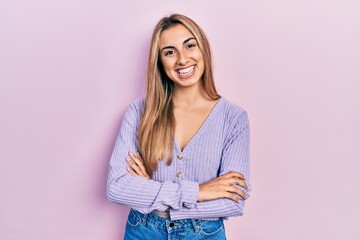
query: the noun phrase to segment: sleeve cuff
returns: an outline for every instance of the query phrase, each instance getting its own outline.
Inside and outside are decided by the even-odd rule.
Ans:
[[[181,202],[182,202],[184,207],[189,208],[195,208],[197,207],[197,203],[199,192],[199,185],[197,182],[187,181],[180,181],[181,197]]]

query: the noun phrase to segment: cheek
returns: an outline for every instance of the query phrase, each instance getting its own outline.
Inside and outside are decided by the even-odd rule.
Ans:
[[[166,60],[162,59],[161,61],[163,66],[165,70],[166,71],[172,68],[173,65],[171,60],[167,59]]]
[[[196,51],[198,52],[194,52],[194,58],[199,62],[203,62],[204,61],[203,54],[202,55],[201,51]]]
[[[203,56],[201,52],[200,52],[198,53],[197,53],[195,57],[194,57],[198,63],[199,65],[203,65],[204,64],[204,60]]]
[[[170,59],[165,60],[161,59],[161,63],[162,63],[164,69],[163,69],[165,73],[169,78],[173,80],[172,76],[171,78],[172,74],[174,74],[172,70],[173,69],[171,61],[168,60]]]
[[[203,71],[204,73],[205,68],[205,64],[203,56],[204,55],[200,52],[198,52],[196,58],[198,67],[202,75]]]

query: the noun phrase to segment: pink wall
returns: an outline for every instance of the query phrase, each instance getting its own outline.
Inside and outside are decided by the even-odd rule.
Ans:
[[[215,57],[216,82],[220,94],[248,109],[251,125],[251,178],[253,186],[252,196],[248,199],[243,217],[230,219],[226,224],[229,239],[265,240],[342,239],[351,240],[360,239],[360,81],[360,6],[359,1],[333,0],[292,1],[286,0],[265,1],[142,1],[47,1],[43,0],[23,1],[2,0],[0,4],[0,140],[0,239],[12,240],[19,239],[35,240],[122,239],[124,224],[128,208],[110,202],[106,199],[105,188],[108,162],[123,113],[129,102],[142,94],[145,63],[151,30],[161,16],[174,11],[186,14],[198,22],[209,36]]]

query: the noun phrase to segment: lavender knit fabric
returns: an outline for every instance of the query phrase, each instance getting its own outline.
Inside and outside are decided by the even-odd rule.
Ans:
[[[248,115],[243,108],[231,102],[222,96],[218,101],[196,133],[182,151],[174,139],[173,163],[168,167],[164,160],[160,160],[157,169],[150,180],[140,176],[131,176],[125,168],[129,166],[125,159],[130,151],[140,153],[136,135],[139,124],[140,117],[145,101],[143,97],[132,100],[123,118],[109,164],[107,187],[107,196],[109,200],[120,204],[124,204],[142,213],[167,213],[172,220],[191,218],[209,220],[215,220],[222,216],[225,220],[232,216],[242,216],[245,202],[240,196],[236,195],[240,200],[239,204],[230,199],[224,198],[201,202],[197,202],[199,191],[199,185],[213,179],[230,171],[238,171],[245,175],[249,191],[240,186],[237,186],[244,191],[247,197],[251,197],[249,193],[252,189],[250,182],[249,133],[250,133]],[[166,211],[169,207],[170,211]]]

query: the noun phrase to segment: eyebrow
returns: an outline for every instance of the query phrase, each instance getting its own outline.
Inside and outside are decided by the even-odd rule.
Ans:
[[[197,38],[191,37],[187,39],[182,43],[185,44],[191,40],[193,39],[197,40],[195,39]],[[176,48],[173,46],[167,46],[163,48],[159,51],[161,52],[165,49],[172,48]]]

